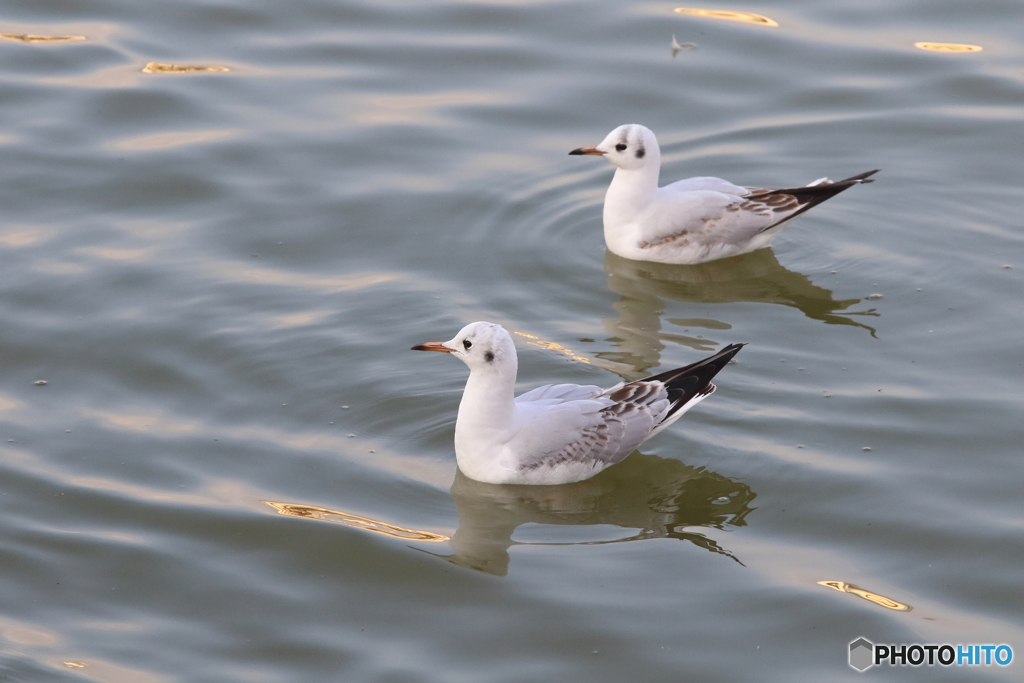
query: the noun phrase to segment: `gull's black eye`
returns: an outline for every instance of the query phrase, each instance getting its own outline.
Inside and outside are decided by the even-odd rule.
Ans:
[[[626,150],[628,146],[624,143],[618,143],[615,148],[616,150],[621,152]]]
[[[472,343],[469,339],[465,339],[463,343],[464,349],[468,350],[472,347]]]

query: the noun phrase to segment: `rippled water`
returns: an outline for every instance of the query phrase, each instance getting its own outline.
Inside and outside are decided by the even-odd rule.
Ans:
[[[0,679],[60,681],[419,681],[854,680],[846,646],[859,636],[880,643],[1008,643],[1024,656],[1021,288],[1024,256],[1020,162],[1024,88],[1023,7],[1016,1],[779,2],[730,8],[768,15],[778,28],[675,14],[671,3],[453,2],[12,0],[0,8],[0,34],[83,37],[63,42],[0,38],[0,264],[0,446]],[[522,389],[557,380],[607,384],[693,361],[728,342],[750,342],[711,398],[620,465],[589,481],[562,487],[498,487],[457,476],[451,438],[465,367],[445,357],[407,352],[414,343],[449,338],[464,322],[491,319],[518,333]],[[766,251],[694,267],[634,263],[604,253],[600,204],[612,171],[602,160],[566,156],[624,122],[643,122],[660,134],[665,180],[717,174],[744,185],[789,185],[883,168],[876,183],[848,191],[797,221]],[[1017,660],[1008,668],[873,669],[868,675],[890,680],[1020,680]],[[973,44],[983,51],[948,55],[914,48],[921,41]],[[230,68],[212,72],[142,71],[149,64]],[[672,57],[671,37],[697,45]]]

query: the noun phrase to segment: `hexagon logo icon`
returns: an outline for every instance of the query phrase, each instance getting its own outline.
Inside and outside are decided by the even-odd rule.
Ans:
[[[869,641],[862,637],[849,644],[849,662],[850,666],[861,672],[862,672],[873,665],[873,657],[874,645]]]

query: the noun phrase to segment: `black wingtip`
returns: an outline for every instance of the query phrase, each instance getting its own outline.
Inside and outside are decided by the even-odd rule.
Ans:
[[[870,171],[847,178],[836,182],[835,184],[850,183],[858,183],[862,184],[874,182],[876,179],[868,179],[873,175],[881,171],[881,169],[877,169]]]
[[[747,343],[733,343],[725,347],[715,354],[692,364],[648,377],[639,381],[661,381],[669,387],[681,382],[698,391],[707,386],[711,381]]]
[[[743,343],[733,343],[725,347],[715,354],[690,365],[665,372],[639,381],[658,381],[663,383],[668,393],[672,406],[666,416],[665,420],[687,404],[695,397],[701,395],[708,395],[716,390],[712,380],[733,358],[747,344]]]

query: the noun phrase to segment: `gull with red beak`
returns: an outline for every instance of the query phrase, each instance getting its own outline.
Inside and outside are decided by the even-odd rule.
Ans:
[[[569,154],[603,156],[617,168],[605,197],[603,217],[606,246],[614,253],[628,259],[675,264],[694,264],[738,255],[768,246],[787,224],[797,216],[854,185],[873,182],[869,177],[879,171],[874,170],[834,182],[822,177],[805,187],[778,189],[742,187],[716,177],[693,177],[658,188],[661,160],[657,139],[651,130],[639,124],[628,124],[615,128],[599,145],[572,150]]]
[[[512,339],[502,326],[487,322],[474,322],[464,327],[452,340],[415,345],[412,350],[445,352],[459,358],[471,369],[459,408],[455,432],[455,448],[459,470],[472,479],[497,484],[561,484],[584,480],[623,460],[642,443],[670,425],[716,389],[711,380],[739,351],[744,344],[733,344],[697,363],[629,383],[620,383],[607,389],[592,385],[561,384],[543,386],[515,397],[514,391],[517,373],[517,354]]]

